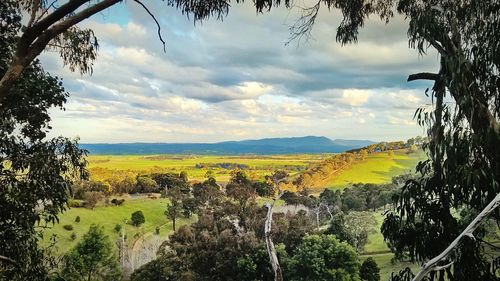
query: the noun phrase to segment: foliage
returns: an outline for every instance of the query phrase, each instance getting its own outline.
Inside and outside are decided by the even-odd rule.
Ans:
[[[132,225],[133,225],[137,227],[144,223],[145,223],[145,218],[143,212],[140,210],[133,212],[131,216],[131,221]]]
[[[291,263],[291,269],[286,280],[339,280],[354,281],[359,280],[359,268],[360,266],[356,252],[348,243],[340,242],[332,235],[311,235],[305,237],[301,245],[298,247],[297,252],[293,257]]]
[[[380,270],[376,262],[370,257],[368,257],[362,264],[360,270],[360,276],[362,280],[367,281],[380,281],[380,273],[379,275]]]
[[[68,224],[66,225],[64,225],[63,228],[68,231],[72,231],[74,229],[73,226],[74,225]]]
[[[80,216],[76,216],[75,221],[77,223],[79,223],[81,220]]]
[[[92,192],[85,192],[84,195],[84,206],[87,208],[94,209],[97,204],[104,198],[104,195],[100,192],[90,191]]]
[[[8,258],[0,260],[0,280],[36,280],[45,278],[51,266],[47,264],[46,251],[38,245],[41,235],[39,225],[57,222],[59,213],[65,209],[70,192],[71,183],[76,178],[86,176],[84,156],[85,152],[78,148],[76,142],[62,137],[51,139],[46,136],[51,129],[49,111],[53,108],[62,108],[68,95],[64,90],[60,79],[52,76],[43,70],[38,60],[34,60],[13,84],[8,95],[0,100],[0,187],[0,250],[0,256]],[[21,26],[21,16],[17,1],[6,0],[0,2],[0,77],[5,74],[13,57]]]
[[[339,240],[347,242],[360,252],[363,252],[365,246],[368,241],[368,237],[369,233],[373,232],[376,222],[373,214],[366,212],[350,212],[347,214],[339,213],[334,216],[326,232],[327,233],[335,235]]]
[[[63,259],[63,266],[61,272],[61,276],[66,280],[87,280],[112,281],[117,280],[121,277],[121,272],[115,255],[114,254],[112,245],[107,236],[105,236],[102,227],[92,225],[89,230],[71,251],[66,254]]]
[[[114,228],[115,232],[120,233],[122,229],[122,225],[120,224],[116,224]]]
[[[473,213],[479,213],[500,191],[500,129],[499,119],[500,113],[499,77],[498,70],[500,63],[498,59],[498,27],[500,20],[498,13],[498,1],[420,1],[401,1],[397,10],[409,19],[409,44],[423,55],[431,46],[440,54],[440,68],[438,73],[429,75],[417,74],[410,76],[409,80],[428,79],[435,82],[430,94],[435,101],[431,109],[419,108],[415,114],[419,124],[427,128],[428,143],[424,146],[430,160],[421,162],[417,167],[419,177],[406,183],[396,203],[396,210],[387,215],[382,229],[384,236],[392,250],[399,254],[407,254],[415,261],[425,261],[442,252],[458,235],[470,221],[469,217],[454,216],[455,211],[465,209]],[[429,278],[452,278],[456,280],[495,280],[486,264],[487,252],[481,242],[482,232],[473,233],[478,240],[461,242],[452,255],[441,262],[445,264],[453,262],[453,267],[433,274]],[[493,218],[498,221],[500,217],[498,210]],[[446,95],[453,102],[445,102]]]

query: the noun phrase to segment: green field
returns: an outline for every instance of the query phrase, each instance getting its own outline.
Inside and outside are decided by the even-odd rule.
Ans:
[[[420,150],[413,153],[406,153],[406,151],[396,151],[392,157],[386,152],[375,153],[369,154],[365,160],[355,163],[348,168],[337,173],[331,176],[331,178],[327,186],[336,189],[341,188],[354,183],[373,183],[378,184],[390,182],[392,177],[413,171],[418,162],[425,159],[425,154]]]
[[[90,171],[98,178],[98,173],[102,172],[100,168],[114,170],[130,171],[135,173],[155,171],[170,172],[174,172],[178,173],[182,171],[187,172],[190,179],[202,180],[209,169],[218,181],[224,182],[229,180],[231,170],[212,166],[222,163],[243,164],[249,167],[246,170],[249,175],[254,178],[259,178],[276,170],[285,170],[293,175],[305,169],[309,164],[320,161],[329,155],[313,154],[309,155],[287,155],[265,156],[216,156],[194,155],[97,155],[88,157]],[[197,165],[203,165],[208,167],[197,168]]]
[[[171,221],[167,219],[164,213],[168,199],[162,198],[156,199],[140,198],[138,199],[128,199],[120,206],[98,206],[94,210],[83,208],[71,208],[59,216],[60,222],[44,232],[45,244],[48,244],[51,236],[55,233],[57,240],[57,244],[56,252],[63,253],[72,248],[76,243],[88,230],[91,224],[97,224],[103,226],[105,232],[109,237],[113,243],[119,238],[119,234],[114,230],[115,224],[120,224],[127,237],[127,243],[129,246],[133,245],[134,241],[141,236],[155,233],[156,227],[160,227],[160,237],[167,237],[172,231],[172,225]],[[130,221],[131,214],[137,210],[141,210],[145,217],[145,223],[139,227],[134,227],[126,222]],[[182,219],[177,222],[177,227],[195,219],[190,220]],[[73,225],[74,229],[70,231],[64,229],[63,226],[68,224]],[[77,237],[76,241],[71,239],[72,232],[76,232]],[[80,222],[76,223],[75,218],[80,215]]]

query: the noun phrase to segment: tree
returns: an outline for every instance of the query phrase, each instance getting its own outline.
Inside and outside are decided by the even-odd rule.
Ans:
[[[178,217],[182,214],[182,209],[181,202],[179,201],[171,201],[171,203],[168,203],[167,206],[165,213],[168,219],[172,220],[172,228],[175,232],[176,228],[176,221]]]
[[[121,271],[111,243],[109,239],[104,233],[103,228],[95,225],[91,225],[88,231],[72,250],[63,257],[63,267],[61,273],[64,280],[97,280],[108,281],[118,280],[121,275]]]
[[[145,222],[145,218],[143,212],[140,210],[139,210],[132,213],[131,218],[132,225],[136,226],[137,227],[144,223]]]
[[[380,281],[380,273],[379,275],[380,270],[377,264],[372,257],[368,257],[362,264],[360,270],[360,276],[362,280],[367,281]]]
[[[292,258],[292,267],[287,280],[316,280],[320,281],[333,280],[341,280],[352,281],[359,280],[359,268],[360,266],[356,252],[351,246],[344,242],[340,242],[332,235],[310,235],[305,237],[302,243],[299,247],[296,254]]]
[[[151,178],[147,176],[137,176],[136,181],[136,192],[141,193],[159,192],[158,191],[158,184]]]
[[[48,253],[39,245],[42,235],[40,226],[57,222],[57,214],[65,209],[70,195],[70,187],[75,179],[86,178],[84,151],[78,148],[76,141],[60,137],[51,139],[46,136],[50,129],[50,117],[48,112],[54,108],[62,108],[68,95],[65,91],[59,78],[51,76],[43,70],[38,60],[33,60],[10,88],[8,97],[4,97],[0,102],[0,207],[0,263],[1,280],[36,280],[46,278],[49,270],[53,265],[49,264]],[[17,1],[0,1],[0,75],[3,76],[14,54],[15,44],[21,31],[21,17],[17,8]]]
[[[98,202],[101,201],[104,196],[103,196],[101,192],[85,192],[84,196],[85,206],[86,207],[92,209],[94,209]]]

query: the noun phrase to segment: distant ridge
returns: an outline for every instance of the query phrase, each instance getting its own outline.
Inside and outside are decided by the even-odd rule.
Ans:
[[[304,137],[268,138],[251,140],[235,141],[229,141],[214,143],[122,143],[110,144],[104,143],[84,144],[80,144],[80,147],[85,149],[94,155],[101,154],[207,154],[223,155],[240,154],[288,154],[311,153],[338,153],[353,149],[359,148],[376,143],[368,140],[351,140],[339,139],[332,140],[326,137],[320,136],[306,136]]]

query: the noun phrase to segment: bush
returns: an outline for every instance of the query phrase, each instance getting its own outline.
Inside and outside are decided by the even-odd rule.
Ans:
[[[70,237],[72,241],[76,240],[77,236],[75,232],[72,232],[71,236]]]
[[[140,210],[133,213],[132,213],[131,217],[132,225],[136,226],[137,227],[144,223],[145,222],[145,218],[142,212]]]
[[[115,231],[119,233],[120,232],[122,228],[121,224],[116,224],[114,228]]]
[[[158,236],[160,233],[160,228],[158,227],[156,227],[155,231]]]
[[[111,203],[115,205],[115,206],[119,206],[123,204],[125,200],[126,199],[117,199],[115,198],[111,200]]]
[[[84,196],[85,200],[85,207],[89,208],[94,209],[98,202],[102,200],[104,196],[103,196],[101,192],[86,192]]]
[[[68,225],[65,225],[62,227],[66,230],[71,231],[74,229],[72,225],[70,224],[66,224]]]
[[[80,216],[76,216],[75,221],[77,223],[79,223],[81,219],[80,220]]]
[[[363,263],[360,269],[360,276],[362,280],[369,281],[379,281],[380,279],[380,270],[377,264],[373,259],[374,258],[368,257]]]
[[[83,201],[81,200],[70,199],[69,201],[68,199],[68,206],[71,208],[76,208],[83,207],[84,205]]]

